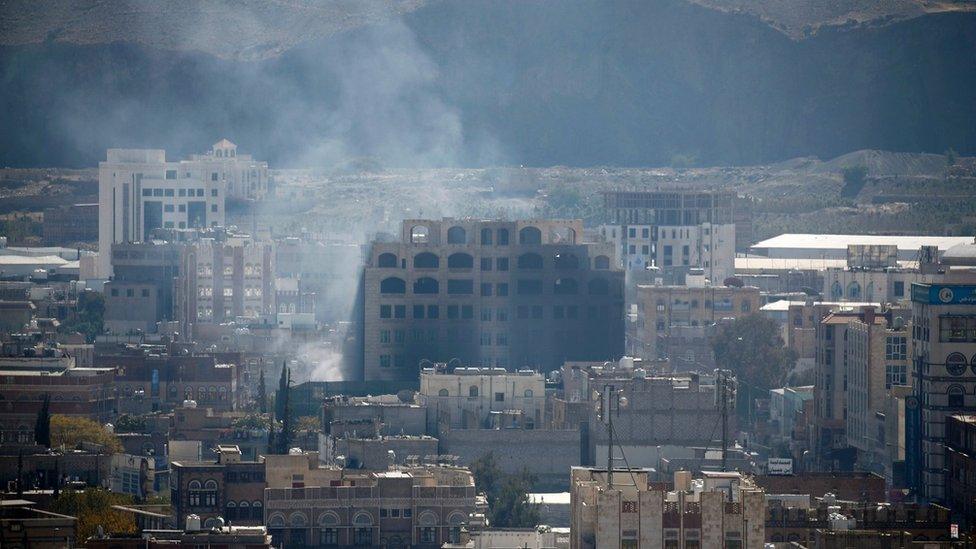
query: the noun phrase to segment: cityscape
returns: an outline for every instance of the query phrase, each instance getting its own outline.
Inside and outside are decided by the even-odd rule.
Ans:
[[[658,3],[449,1],[175,3],[14,1],[0,8],[1,131],[0,206],[0,549],[238,549],[332,547],[480,549],[843,549],[976,547],[976,121],[976,4],[967,1],[882,3],[796,1],[791,14],[772,1],[669,0]],[[803,90],[703,89],[724,69],[753,73],[763,82],[816,79],[809,68],[772,61],[777,47],[812,65],[809,48],[840,68],[871,52],[881,81],[930,85],[923,100],[908,86],[864,90],[878,105],[851,107],[845,86],[822,75],[816,104]],[[885,127],[901,106],[920,102],[928,116]],[[634,71],[645,92],[615,91],[617,71]],[[943,34],[958,37],[959,65],[945,68]],[[907,51],[881,53],[873,42],[895,32]],[[611,33],[588,45],[582,21]],[[690,57],[703,74],[691,77],[671,57]],[[662,33],[676,42],[671,51],[643,33]],[[769,58],[750,66],[742,50]],[[646,101],[649,116],[629,110]],[[525,84],[546,80],[547,93]]]

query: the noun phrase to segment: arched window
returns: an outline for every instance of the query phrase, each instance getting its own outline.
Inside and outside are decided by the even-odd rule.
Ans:
[[[479,390],[477,386],[473,385],[469,387],[469,397],[478,397],[479,395]]]
[[[550,230],[550,243],[575,244],[576,234],[572,228],[566,227],[558,227]]]
[[[490,228],[483,228],[480,233],[481,237],[481,246],[490,246],[492,243],[492,232]]]
[[[517,267],[520,269],[529,269],[534,270],[543,268],[543,259],[539,254],[531,253],[527,253],[520,255],[517,259]]]
[[[414,282],[413,289],[413,294],[437,294],[439,291],[439,283],[436,279],[428,277],[423,277],[418,279]]]
[[[554,267],[557,269],[579,269],[579,259],[575,254],[569,253],[559,253],[554,256]]]
[[[831,287],[831,298],[836,301],[843,298],[843,289],[841,285],[838,281],[834,281]]]
[[[284,516],[280,513],[276,513],[268,518],[268,524],[269,528],[283,528],[285,524]]]
[[[413,262],[415,268],[433,268],[435,269],[439,267],[439,257],[431,252],[426,252],[415,255]]]
[[[356,514],[353,520],[353,523],[355,526],[364,527],[372,526],[373,522],[372,516],[369,513],[361,512]]]
[[[397,268],[397,256],[392,253],[383,253],[378,256],[377,266],[381,268]]]
[[[291,527],[296,528],[301,528],[306,527],[308,523],[307,518],[303,513],[299,512],[295,512],[290,516],[289,521]]]
[[[588,286],[588,291],[590,295],[609,295],[609,284],[607,280],[603,278],[596,278],[589,281]]]
[[[860,299],[861,295],[861,288],[859,282],[853,281],[848,285],[847,294],[849,299]]]
[[[874,286],[873,282],[869,282],[866,288],[866,290],[865,297],[867,301],[873,301],[874,297]]]
[[[429,243],[430,232],[428,227],[422,225],[418,225],[411,228],[411,232],[410,236],[411,242],[416,244],[423,243]]]
[[[207,480],[204,485],[204,488],[208,490],[215,490],[218,488],[218,484],[215,480],[211,479],[212,480]]]
[[[443,388],[439,390],[438,395],[438,396],[443,397],[448,397],[449,393],[448,389],[444,388]]]
[[[453,253],[448,258],[448,268],[455,269],[469,269],[473,268],[473,258],[470,254],[464,253]]]
[[[466,233],[465,229],[459,226],[455,226],[448,229],[447,236],[448,244],[466,244]]]
[[[967,367],[967,361],[965,356],[960,353],[952,353],[947,357],[945,362],[947,371],[954,376],[959,376],[965,374]]]
[[[576,280],[571,278],[560,278],[555,281],[554,286],[554,294],[559,295],[574,295],[578,293],[578,284]]]
[[[964,406],[965,396],[965,389],[960,385],[951,385],[947,391],[947,406],[950,408],[961,408]]]
[[[505,246],[509,245],[509,230],[505,228],[501,228],[497,230],[497,245],[501,246]]]
[[[383,294],[406,294],[406,284],[403,279],[396,277],[389,277],[382,280],[380,286],[380,292]]]
[[[610,261],[608,256],[601,255],[595,257],[594,262],[594,268],[600,270],[606,270],[610,268]]]
[[[417,521],[419,526],[428,527],[436,526],[438,522],[436,514],[430,511],[424,511],[419,517]]]
[[[533,398],[533,391],[530,389],[526,389],[524,392],[524,397],[527,398]]]
[[[188,483],[187,488],[190,490],[197,490],[201,489],[201,483],[197,480],[193,480]]]
[[[324,527],[335,526],[339,525],[340,521],[339,517],[336,513],[332,512],[325,512],[320,516],[319,521],[319,525]]]
[[[541,231],[535,227],[525,227],[519,231],[519,243],[523,245],[533,245],[542,243],[541,235],[542,235]]]

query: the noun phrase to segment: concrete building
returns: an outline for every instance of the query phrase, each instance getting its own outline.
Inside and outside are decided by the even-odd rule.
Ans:
[[[774,435],[785,440],[791,439],[796,417],[803,412],[804,402],[814,399],[814,386],[803,386],[801,387],[784,387],[770,390],[770,419]]]
[[[199,517],[192,517],[192,523],[185,530],[181,529],[143,529],[139,535],[128,535],[96,536],[86,540],[85,547],[92,549],[193,549],[208,547],[227,549],[269,549],[273,547],[271,537],[264,526],[257,525],[247,526],[213,523],[208,528],[202,525]]]
[[[317,452],[266,457],[268,487],[265,493],[265,522],[277,543],[289,546],[319,545],[326,546],[387,546],[438,547],[449,541],[458,541],[469,516],[476,508],[476,491],[472,475],[467,469],[442,466],[405,467],[381,472],[359,472],[319,466]]]
[[[222,231],[217,231],[183,247],[179,275],[174,298],[175,318],[179,321],[182,332],[186,334],[195,334],[194,329],[199,324],[220,324],[240,317],[253,320],[263,316],[269,317],[275,313],[274,247],[272,242],[261,242],[249,236]]]
[[[441,428],[460,429],[489,428],[493,413],[519,411],[519,426],[528,429],[544,426],[546,400],[545,381],[542,375],[530,370],[509,372],[501,368],[474,368],[459,367],[449,372],[442,366],[438,368],[424,368],[420,375],[420,389],[417,395],[418,404],[427,408],[427,432],[437,434]]]
[[[714,368],[714,360],[707,342],[708,328],[725,319],[733,319],[760,311],[760,297],[758,288],[705,285],[701,279],[689,277],[688,286],[674,286],[640,285],[637,289],[637,309],[635,322],[627,324],[627,351],[629,355],[649,360],[669,358],[675,371],[697,370]]]
[[[170,462],[171,476],[171,499],[174,517],[179,528],[187,527],[187,516],[196,515],[202,526],[208,529],[218,525],[220,518],[241,525],[262,525],[264,517],[265,463],[255,461],[243,461],[239,450],[235,445],[220,446],[217,461],[174,461]]]
[[[976,527],[976,415],[953,415],[946,418],[946,470],[947,488],[946,503],[958,518],[964,531],[973,531]]]
[[[355,306],[356,289],[359,285],[364,261],[362,247],[358,245],[332,242],[306,237],[291,237],[276,240],[274,268],[277,277],[295,282],[294,290],[298,296],[314,295],[313,308],[305,312],[314,312],[316,320],[323,322],[348,321],[351,317]],[[279,313],[296,312],[301,304],[296,301],[294,311],[290,303],[279,299],[277,305]]]
[[[613,245],[580,243],[581,221],[531,220],[512,222],[445,219],[403,221],[400,242],[373,242],[365,271],[364,347],[366,380],[412,379],[418,375],[420,361],[449,362],[456,358],[460,363],[509,369],[526,368],[553,370],[567,360],[615,360],[622,352],[624,322],[623,305],[623,272],[613,267]]]
[[[873,306],[865,306],[858,310],[847,309],[831,312],[819,323],[816,334],[817,348],[814,397],[816,415],[814,441],[815,457],[822,467],[828,470],[858,467],[884,474],[888,455],[884,417],[888,407],[889,392],[895,387],[910,385],[909,338],[906,309],[889,309],[880,315]]]
[[[65,547],[75,547],[77,543],[77,518],[35,508],[34,502],[21,499],[2,501],[2,514],[0,514],[0,538],[5,547],[22,547],[34,549],[61,549]]]
[[[895,246],[897,250],[897,260],[918,261],[920,257],[920,249],[924,247],[934,247],[940,255],[951,247],[960,244],[970,243],[973,237],[931,236],[904,236],[825,234],[799,234],[787,233],[758,242],[750,247],[750,251],[755,254],[772,258],[797,259],[829,259],[842,260],[847,259],[848,247],[852,245],[877,246]]]
[[[42,230],[45,244],[50,246],[69,245],[85,242],[96,242],[98,238],[98,214],[99,206],[95,204],[78,204],[44,209]]]
[[[104,285],[105,307],[104,317],[106,329],[115,334],[142,333],[155,333],[159,322],[173,320],[174,302],[173,298],[175,282],[180,273],[180,259],[184,245],[175,242],[149,241],[134,243],[120,243],[111,245],[111,262],[115,277]]]
[[[353,434],[366,437],[403,435],[418,436],[427,434],[427,407],[411,402],[405,402],[393,395],[381,395],[364,397],[328,397],[322,405],[322,424],[324,434],[341,437]]]
[[[972,369],[973,359],[976,355],[976,286],[963,284],[913,284],[911,292],[912,306],[912,352],[914,394],[906,402],[906,462],[910,484],[923,499],[939,502],[946,501],[946,422],[948,416],[976,413],[976,369]]]
[[[748,549],[764,548],[766,504],[764,492],[738,473],[707,473],[700,479],[692,480],[690,473],[684,471],[675,474],[674,491],[666,491],[651,484],[648,469],[614,469],[611,482],[606,470],[587,468],[573,468],[571,475],[572,521],[570,547],[574,549],[591,549],[609,547],[635,548],[694,547],[740,547]]]

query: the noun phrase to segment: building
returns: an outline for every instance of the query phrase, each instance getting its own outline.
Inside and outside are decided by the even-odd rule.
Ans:
[[[946,502],[948,506],[960,520],[964,529],[970,531],[976,530],[976,415],[954,415],[946,418],[946,463],[947,493]]]
[[[976,352],[976,286],[961,284],[913,284],[911,292],[912,304],[912,353],[914,394],[906,400],[906,465],[909,476],[909,483],[923,499],[938,502],[946,501],[946,417],[953,415],[976,413],[976,370],[971,369]]]
[[[763,491],[738,473],[704,473],[703,478],[692,480],[688,471],[676,472],[673,492],[651,484],[648,469],[614,469],[612,479],[607,470],[577,467],[571,471],[571,507],[572,517],[570,547],[574,549],[591,549],[607,547],[647,548],[660,547],[742,547],[748,549],[762,549],[765,542],[766,497]]]
[[[813,399],[814,386],[791,387],[790,386],[770,390],[770,421],[772,425],[773,435],[781,439],[791,440],[797,415],[803,414],[804,403]]]
[[[183,333],[192,334],[198,324],[219,324],[241,318],[256,321],[259,317],[272,318],[275,312],[274,248],[272,242],[261,242],[247,235],[234,234],[224,231],[216,231],[211,235],[199,239],[183,248],[180,263],[180,275],[177,280],[175,299],[175,316]]]
[[[421,361],[450,362],[508,369],[529,368],[547,371],[558,368],[566,360],[602,360],[619,358],[623,349],[623,272],[613,266],[613,248],[609,243],[581,243],[582,221],[532,220],[513,222],[445,219],[441,220],[404,220],[399,242],[373,242],[365,271],[364,348],[366,381],[417,378]]]
[[[266,420],[254,415],[248,416],[243,412],[216,411],[212,408],[199,406],[194,401],[174,410],[168,431],[169,441],[199,441],[201,445],[201,457],[205,459],[219,458],[220,449],[226,446],[235,446],[243,461],[257,461],[261,455],[267,452],[269,434]]]
[[[711,326],[725,319],[733,319],[759,312],[761,306],[759,288],[706,285],[700,277],[688,277],[688,286],[678,286],[638,285],[637,290],[637,309],[635,322],[627,324],[627,351],[629,355],[649,360],[670,359],[673,370],[680,371],[710,369],[714,368],[714,361],[708,341]]]
[[[84,449],[53,450],[36,445],[32,443],[16,445],[7,444],[0,447],[0,485],[7,487],[14,486],[19,477],[26,490],[53,490],[64,485],[64,479],[70,479],[75,483],[85,486],[106,488],[110,486],[113,455],[106,452],[103,447],[96,445],[84,445]],[[24,497],[38,497],[27,492]]]
[[[106,368],[76,368],[73,357],[59,356],[52,349],[37,356],[0,356],[0,443],[33,444],[36,419],[46,397],[50,397],[50,413],[87,418],[102,423],[114,419],[116,408],[116,396],[114,384],[114,370]]]
[[[750,251],[755,254],[772,258],[797,259],[829,259],[842,260],[847,259],[849,245],[876,246],[895,246],[897,250],[896,260],[909,261],[919,261],[921,248],[926,247],[936,249],[940,255],[951,247],[960,244],[970,243],[973,237],[931,236],[907,236],[820,234],[797,234],[787,233],[758,242],[750,247]]]
[[[99,204],[77,204],[44,209],[42,230],[45,244],[50,246],[69,245],[84,242],[96,242],[98,238],[98,220]]]
[[[147,242],[112,244],[111,249],[111,262],[115,277],[102,287],[105,298],[105,327],[114,334],[142,333],[156,333],[157,323],[173,320],[174,303],[173,298],[175,282],[180,273],[180,262],[183,244],[152,240]]]
[[[887,444],[885,437],[884,414],[887,408],[888,394],[893,387],[910,385],[909,336],[907,325],[908,311],[890,308],[881,315],[871,306],[863,306],[859,310],[843,309],[828,313],[817,326],[816,333],[814,442],[815,459],[826,470],[850,470],[855,464],[883,474]]]
[[[948,544],[951,524],[950,511],[943,507],[931,504],[876,502],[862,498],[853,501],[840,499],[830,496],[819,498],[810,506],[809,496],[801,505],[782,496],[769,494],[767,500],[781,499],[783,501],[768,505],[766,523],[766,534],[768,542],[777,543],[797,542],[809,547],[820,547],[825,539],[838,541],[837,547],[928,547],[930,543]]]
[[[85,547],[92,549],[195,549],[203,547],[210,547],[226,549],[272,549],[271,537],[264,526],[258,525],[244,526],[214,523],[212,527],[205,527],[200,524],[200,517],[190,517],[191,526],[184,530],[168,530],[150,529],[142,530],[139,535],[129,535],[96,536],[86,540]]]
[[[295,290],[298,296],[314,295],[313,309],[316,319],[322,322],[346,321],[350,319],[355,305],[356,290],[359,285],[364,261],[362,247],[354,244],[330,242],[308,238],[289,237],[275,241],[275,273],[280,279],[293,280],[296,285]],[[279,313],[300,312],[301,301],[293,304],[279,300],[277,304]]]
[[[436,548],[449,541],[458,541],[471,513],[476,510],[476,491],[470,470],[456,467],[432,466],[404,467],[381,472],[366,472],[320,467],[317,452],[266,457],[268,487],[265,493],[265,521],[277,544],[292,546],[318,545],[327,546],[403,546]]]
[[[6,547],[22,547],[34,549],[61,549],[65,547],[75,547],[77,543],[76,534],[77,518],[35,508],[34,502],[21,499],[13,499],[0,502],[0,542]]]
[[[460,367],[448,372],[443,365],[437,368],[424,368],[420,375],[420,389],[417,396],[419,404],[427,408],[428,433],[437,434],[441,428],[466,429],[490,428],[493,416],[500,412],[518,412],[515,422],[519,427],[530,429],[543,426],[546,402],[545,381],[542,375],[530,370],[509,372],[501,368],[470,368]]]
[[[178,528],[187,527],[187,517],[194,514],[204,528],[209,529],[220,524],[222,519],[241,525],[262,525],[264,520],[264,491],[266,486],[265,463],[257,461],[242,461],[240,451],[235,445],[219,446],[216,461],[174,461],[170,462],[171,478],[171,503]]]

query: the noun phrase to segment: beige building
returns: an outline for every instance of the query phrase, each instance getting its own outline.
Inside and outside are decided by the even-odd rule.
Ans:
[[[733,287],[706,285],[702,279],[689,276],[687,286],[638,285],[637,290],[637,309],[635,321],[627,325],[627,354],[648,360],[670,358],[675,370],[700,369],[702,362],[712,368],[711,353],[706,340],[706,329],[722,319],[732,319],[758,312],[760,308],[760,295],[757,287]]]
[[[440,466],[418,466],[380,472],[365,472],[319,467],[317,452],[265,457],[268,487],[265,493],[265,521],[276,543],[288,546],[331,546],[438,547],[449,541],[458,541],[470,514],[476,510],[476,492],[471,472],[464,468]]]
[[[493,412],[520,412],[516,415],[521,421],[520,427],[531,429],[543,426],[545,409],[545,379],[540,373],[529,370],[509,372],[501,368],[467,368],[461,367],[449,372],[427,367],[420,374],[420,388],[417,398],[419,404],[428,409],[428,432],[438,432],[440,428],[465,429],[487,428]]]
[[[674,491],[660,490],[649,482],[650,469],[614,469],[610,484],[606,470],[579,467],[571,471],[571,533],[570,548],[575,549],[618,548],[622,549],[713,548],[761,549],[764,545],[766,501],[764,492],[739,473],[704,473],[703,478],[692,480],[689,471],[676,472]]]

